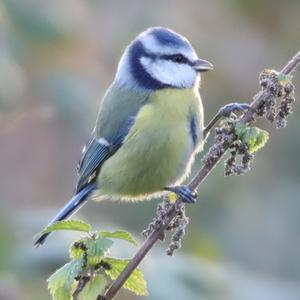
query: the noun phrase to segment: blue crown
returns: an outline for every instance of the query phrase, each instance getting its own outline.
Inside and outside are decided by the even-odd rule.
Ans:
[[[169,45],[181,47],[187,47],[189,46],[189,42],[184,37],[169,29],[161,27],[155,27],[149,29],[149,33],[152,34],[155,39],[162,45]]]

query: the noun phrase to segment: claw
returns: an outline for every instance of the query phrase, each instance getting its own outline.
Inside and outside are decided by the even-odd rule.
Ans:
[[[203,135],[205,139],[208,135],[210,131],[222,117],[230,117],[230,114],[236,111],[242,111],[249,110],[253,110],[253,109],[249,104],[245,103],[230,103],[221,108],[218,112],[203,130]]]
[[[242,111],[251,109],[251,106],[249,104],[245,103],[231,103],[226,105],[219,110],[218,115],[225,117],[229,117],[230,115],[230,113],[232,113],[236,111]]]
[[[183,186],[166,187],[165,190],[173,192],[182,197],[185,203],[195,203],[198,195],[197,192],[192,190],[187,186],[181,185]]]

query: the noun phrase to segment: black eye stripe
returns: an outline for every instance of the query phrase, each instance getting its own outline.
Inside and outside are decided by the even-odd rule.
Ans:
[[[143,55],[142,56],[150,58],[154,60],[157,59],[169,60],[177,63],[184,64],[189,64],[187,65],[193,66],[194,64],[188,58],[181,54],[180,53],[176,54],[166,54],[158,55],[151,53],[145,51]],[[180,58],[180,59],[177,58],[181,57]]]
[[[160,55],[159,58],[167,60],[170,60],[176,62],[176,63],[187,64],[191,65],[191,63],[186,57],[181,54],[174,54],[170,55],[166,54],[164,55]]]

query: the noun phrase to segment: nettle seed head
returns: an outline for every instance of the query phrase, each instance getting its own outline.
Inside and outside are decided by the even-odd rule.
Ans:
[[[275,124],[276,129],[285,127],[287,123],[287,118],[292,112],[292,103],[295,102],[294,91],[294,86],[291,81],[291,77],[278,72],[274,70],[264,70],[260,75],[259,82],[262,87],[263,93],[263,99],[260,105],[257,107],[256,112],[257,116],[261,117],[265,116],[268,121]]]
[[[171,242],[169,246],[166,251],[167,256],[171,256],[173,255],[175,250],[180,249],[182,244],[182,240],[185,234],[186,230],[186,228],[189,222],[189,218],[187,216],[186,218],[184,207],[181,207],[183,208],[179,211],[178,211],[174,221],[172,222],[171,226],[174,231],[173,236],[172,234]]]
[[[163,202],[158,205],[157,208],[156,212],[156,216],[153,220],[148,226],[142,233],[142,235],[146,238],[153,232],[158,229],[163,225],[164,225],[166,221],[171,209],[172,209],[172,204],[167,197],[164,197]]]
[[[249,171],[250,169],[250,165],[254,157],[254,155],[249,153],[249,148],[246,144],[241,142],[242,141],[237,140],[232,144],[230,148],[231,150],[229,158],[224,162],[224,172],[225,176],[236,175],[242,175]]]
[[[282,100],[279,106],[277,114],[275,117],[276,124],[275,122],[275,124],[277,129],[286,127],[287,123],[287,117],[292,114],[292,104],[295,102],[295,98],[293,92],[292,95],[289,91],[289,93],[284,95]]]
[[[279,74],[277,71],[268,69],[266,69],[260,74],[259,78],[259,82],[262,87],[264,90],[268,90],[274,97],[281,97],[282,95],[282,91],[283,87],[279,79]]]
[[[212,165],[217,159],[223,155],[227,148],[236,138],[233,125],[234,120],[230,119],[225,120],[223,124],[215,129],[215,144],[209,149],[207,154],[202,158],[202,162],[208,167]]]

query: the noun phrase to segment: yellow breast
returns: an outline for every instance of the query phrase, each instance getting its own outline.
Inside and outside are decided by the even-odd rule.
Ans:
[[[203,111],[201,100],[198,92],[193,89],[163,89],[153,94],[151,98],[151,103],[152,101],[154,107],[174,122],[176,121],[176,117],[180,119],[186,117],[191,112],[199,110]]]
[[[120,195],[127,198],[133,197],[142,198],[154,193],[161,191],[164,187],[181,181],[189,170],[191,162],[193,159],[194,147],[190,131],[190,116],[196,114],[200,116],[202,111],[202,106],[199,95],[192,90],[165,89],[153,93],[149,99],[149,103],[140,110],[130,131],[121,148],[110,158],[103,165],[99,175],[99,183],[100,189],[109,194]]]

